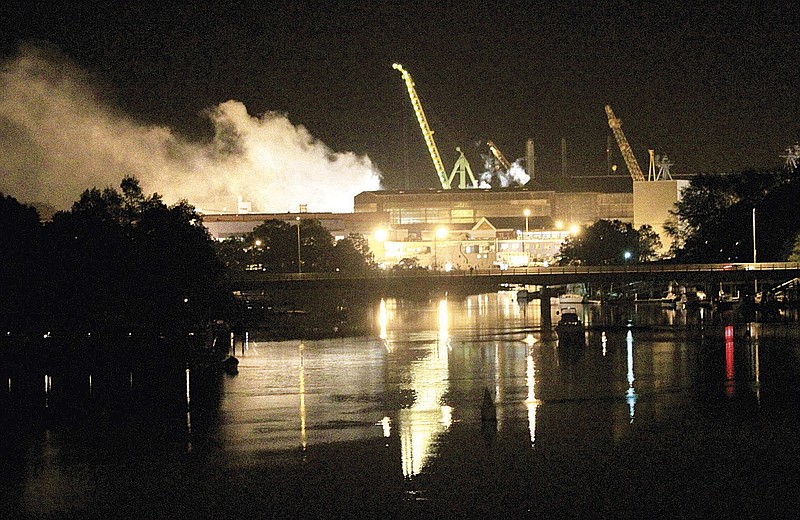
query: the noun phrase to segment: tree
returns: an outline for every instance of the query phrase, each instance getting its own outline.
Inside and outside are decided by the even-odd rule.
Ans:
[[[635,230],[631,224],[618,221],[599,220],[592,225],[583,227],[577,234],[571,235],[567,238],[561,248],[561,264],[604,265],[647,261],[655,258],[655,251],[661,246],[657,235],[650,226],[642,226],[639,230]]]
[[[280,220],[270,219],[265,221],[244,237],[243,248],[245,265],[260,265],[263,270],[273,272],[298,272],[297,237],[297,228]]]
[[[787,261],[792,262],[800,262],[800,233],[795,238],[790,254],[788,256]]]
[[[229,302],[224,267],[215,254],[212,240],[195,209],[184,200],[168,207],[157,194],[145,197],[136,178],[128,177],[121,182],[122,192],[110,188],[86,190],[69,211],[57,213],[45,228],[47,253],[44,274],[46,285],[43,305],[44,319],[55,327],[70,329],[129,327],[144,327],[166,332],[196,327],[219,315]]]
[[[352,234],[336,243],[331,233],[316,219],[303,219],[299,221],[299,238],[297,225],[274,219],[270,219],[265,221],[241,239],[229,239],[215,246],[223,262],[231,269],[245,269],[254,265],[261,270],[271,272],[298,272],[298,260],[303,263],[300,267],[303,272],[319,272],[363,270],[374,266],[373,256],[369,249],[367,241],[362,235]]]
[[[357,272],[367,270],[375,267],[374,256],[370,250],[366,238],[360,234],[350,234],[349,236],[338,241],[334,246],[335,268],[343,272]]]
[[[40,253],[40,243],[42,231],[38,213],[34,208],[20,203],[13,197],[7,197],[0,193],[0,320],[3,330],[25,327],[25,322],[33,318],[39,307],[36,303],[37,295]]]
[[[765,230],[757,236],[758,259],[762,261],[779,261],[787,258],[800,225],[795,208],[797,198],[800,194],[800,181],[798,177],[785,171],[775,172],[748,172],[724,175],[705,175],[693,179],[673,213],[673,217],[666,227],[668,232],[674,238],[673,251],[676,258],[682,261],[707,262],[752,262],[753,253],[752,232],[752,215],[755,208],[758,229]]]

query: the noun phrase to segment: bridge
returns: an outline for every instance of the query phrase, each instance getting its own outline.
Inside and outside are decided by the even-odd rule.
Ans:
[[[320,273],[272,273],[256,271],[247,271],[235,274],[232,281],[235,290],[249,291],[292,288],[315,290],[334,287],[363,291],[378,290],[391,291],[408,289],[486,291],[495,290],[503,284],[554,286],[576,283],[678,282],[684,284],[717,283],[753,283],[756,279],[759,283],[776,284],[800,277],[800,262],[775,262],[769,263],[670,264],[658,263],[594,266],[566,266],[511,268],[503,270],[499,268],[445,271],[434,271],[426,269],[378,270],[359,273],[332,272]]]

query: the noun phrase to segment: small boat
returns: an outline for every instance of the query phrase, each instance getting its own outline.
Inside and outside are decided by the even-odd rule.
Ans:
[[[562,304],[579,304],[583,303],[585,299],[584,295],[579,294],[575,293],[564,293],[559,296],[559,302]]]
[[[556,330],[560,344],[569,344],[571,345],[582,344],[584,339],[584,328],[575,308],[563,308],[561,311],[561,318],[556,326]]]
[[[228,356],[228,357],[224,359],[221,363],[223,370],[227,373],[231,375],[238,373],[238,369],[239,361],[236,357],[232,356]]]

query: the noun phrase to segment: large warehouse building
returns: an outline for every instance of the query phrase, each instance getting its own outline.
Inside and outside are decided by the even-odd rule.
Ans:
[[[389,190],[362,192],[354,197],[354,213],[268,213],[206,214],[203,219],[212,234],[219,239],[244,235],[266,219],[278,219],[292,224],[301,219],[317,219],[338,239],[355,232],[367,237],[378,262],[388,267],[396,264],[463,268],[476,267],[538,265],[550,263],[557,258],[561,243],[574,226],[587,225],[602,219],[629,222],[638,227],[647,223],[661,234],[665,249],[670,244],[663,232],[663,224],[687,181],[656,181],[634,182],[627,176],[569,177],[546,186],[534,181],[524,188],[484,189]]]

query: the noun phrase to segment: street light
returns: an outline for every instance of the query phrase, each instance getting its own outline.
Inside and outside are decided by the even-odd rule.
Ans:
[[[301,244],[300,237],[300,216],[296,217],[297,237],[297,246],[298,268],[298,274],[302,274],[301,254],[301,250],[300,248]]]
[[[753,260],[754,268],[757,261],[756,236],[756,211],[755,206],[752,210],[752,223],[753,245]],[[757,278],[754,278],[754,299],[758,293],[758,285]]]
[[[525,219],[525,229],[526,237],[529,231],[528,220],[531,213],[529,209],[525,209],[523,213],[524,213]]]

